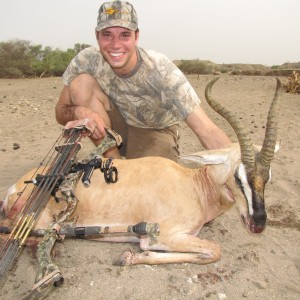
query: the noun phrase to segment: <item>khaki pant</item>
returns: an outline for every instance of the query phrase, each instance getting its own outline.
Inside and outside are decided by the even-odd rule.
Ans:
[[[128,159],[150,156],[158,156],[168,158],[174,161],[178,161],[179,150],[178,141],[179,140],[178,125],[173,125],[164,129],[147,129],[135,127],[127,124],[119,111],[115,106],[111,105],[111,110],[107,111],[111,121],[112,129],[122,136],[123,142],[119,149],[121,155],[126,157]]]

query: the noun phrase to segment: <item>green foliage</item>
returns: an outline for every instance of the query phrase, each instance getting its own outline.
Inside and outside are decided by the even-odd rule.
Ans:
[[[76,54],[80,52],[82,50],[88,47],[90,47],[90,45],[86,44],[82,44],[76,43],[74,46],[74,50],[76,53]]]
[[[270,69],[274,70],[279,69],[279,66],[278,65],[274,65],[270,67],[272,68]]]
[[[227,73],[233,75],[259,76],[288,76],[294,70],[300,70],[300,62],[294,63],[289,62],[282,65],[275,65],[271,67],[259,64],[237,64],[239,63],[231,64],[217,64],[210,61],[198,60],[182,60],[176,62],[178,67],[186,74],[214,74]]]
[[[31,45],[31,42],[17,39],[4,42],[0,42],[0,78],[14,78],[52,76],[61,76],[71,60],[78,52],[90,45],[76,43],[73,49],[68,49],[65,51],[58,49],[53,49],[47,45],[43,50],[43,45]]]
[[[56,76],[61,76],[67,67],[72,58],[82,50],[91,45],[76,43],[73,49],[68,49],[64,51],[60,49],[53,49],[47,45],[44,49],[42,45],[32,45],[30,41],[16,39],[3,42],[0,42],[0,78],[12,78]],[[300,62],[293,63],[287,62],[281,66],[275,65],[271,67],[267,67],[263,65],[247,64],[216,64],[212,62],[197,59],[195,60],[183,60],[175,62],[184,74],[211,74],[215,72],[235,74],[236,75],[260,75],[285,76],[286,73],[290,74],[291,70],[300,70]]]
[[[209,74],[213,72],[213,67],[210,63],[210,62],[198,60],[182,60],[180,64],[178,66],[181,70],[182,71],[187,74]]]
[[[30,62],[29,47],[30,42],[26,41],[15,40],[10,42],[0,42],[0,76],[13,77],[18,77],[23,74],[27,74],[28,70],[27,67]]]
[[[51,76],[61,76],[68,65],[70,61],[76,54],[75,50],[69,49],[67,51],[63,51],[59,49],[55,49],[55,50],[47,52],[44,57],[42,61],[42,66],[47,75],[51,74]]]

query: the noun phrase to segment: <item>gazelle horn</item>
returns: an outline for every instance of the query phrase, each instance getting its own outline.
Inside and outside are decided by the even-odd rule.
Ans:
[[[277,81],[276,90],[269,111],[267,120],[265,136],[262,148],[261,149],[259,156],[259,160],[263,165],[268,166],[269,166],[274,156],[274,151],[276,143],[277,135],[277,127],[279,102],[281,91],[281,86],[282,88],[281,81],[277,78],[276,77]]]
[[[254,166],[255,158],[253,146],[252,142],[250,138],[250,134],[233,113],[224,107],[219,103],[212,99],[211,95],[211,91],[213,84],[220,78],[216,78],[209,82],[205,90],[205,96],[208,103],[211,107],[213,109],[227,121],[231,126],[235,132],[237,136],[240,145],[241,151],[241,159],[244,164],[247,168],[253,168]]]

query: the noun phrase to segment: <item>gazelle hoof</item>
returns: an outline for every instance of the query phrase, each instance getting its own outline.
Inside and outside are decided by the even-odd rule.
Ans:
[[[134,264],[134,260],[135,254],[134,252],[130,250],[125,250],[121,255],[114,263],[114,265],[116,265],[125,266]]]

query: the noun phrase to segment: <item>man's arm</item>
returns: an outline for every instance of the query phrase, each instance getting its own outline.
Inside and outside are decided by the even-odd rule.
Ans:
[[[71,103],[70,95],[69,94],[69,90],[68,86],[64,86],[62,90],[58,101],[55,108],[55,113],[57,122],[62,125],[66,125],[67,122],[71,121],[76,120],[75,112],[76,106]]]
[[[99,98],[95,97],[88,97],[89,94],[83,93],[88,96],[83,98],[91,100],[81,103],[88,106],[81,105],[78,99],[78,95],[72,97],[75,98],[78,104],[73,104],[70,95],[70,90],[68,86],[64,86],[61,92],[60,97],[56,105],[55,110],[56,118],[58,123],[62,125],[66,125],[66,123],[70,121],[79,120],[87,118],[95,125],[95,129],[90,137],[93,142],[97,147],[106,134],[105,129],[111,125],[108,116],[103,115],[104,108]],[[106,151],[104,154],[105,157],[109,157],[120,158],[120,155],[117,146]],[[82,87],[81,91],[85,89]]]
[[[197,107],[193,112],[189,114],[185,120],[187,124],[194,132],[197,136],[201,143],[205,149],[214,149],[223,148],[231,144],[231,141],[227,135],[210,119],[201,107]]]
[[[102,138],[106,135],[105,127],[110,127],[110,123],[109,119],[104,117],[100,116],[99,112],[101,104],[98,99],[94,99],[87,101],[83,106],[80,101],[75,99],[72,102],[70,94],[70,90],[68,86],[64,86],[62,90],[58,101],[56,105],[55,110],[56,119],[59,124],[64,125],[69,121],[78,120],[82,119],[87,118],[94,122],[96,126],[94,131],[92,137],[93,142],[97,145]],[[88,99],[93,98],[88,96],[82,98]],[[78,102],[75,105],[74,102]],[[73,98],[78,98],[74,96]]]

